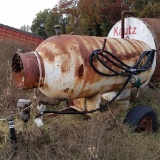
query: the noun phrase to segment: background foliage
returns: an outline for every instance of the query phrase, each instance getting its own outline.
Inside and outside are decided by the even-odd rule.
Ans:
[[[31,29],[32,32],[40,35],[46,38],[55,35],[54,26],[58,24],[61,26],[62,32],[64,34],[77,34],[82,35],[103,36],[107,36],[111,28],[116,22],[120,20],[121,16],[121,12],[124,10],[129,10],[134,12],[136,17],[141,17],[156,18],[160,17],[160,0],[59,0],[56,6],[51,6],[51,9],[46,9],[38,13],[32,24]]]

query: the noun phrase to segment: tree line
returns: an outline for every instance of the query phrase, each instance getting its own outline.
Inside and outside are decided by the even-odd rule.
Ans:
[[[77,34],[81,35],[100,36],[107,36],[111,28],[116,22],[120,20],[121,16],[121,12],[124,10],[129,11],[133,11],[135,16],[135,17],[146,18],[160,18],[160,0],[59,0],[56,6],[51,9],[46,9],[37,13],[35,18],[32,23],[31,28],[30,28],[32,32],[44,37],[45,38],[55,35],[54,25],[60,25],[62,34]]]

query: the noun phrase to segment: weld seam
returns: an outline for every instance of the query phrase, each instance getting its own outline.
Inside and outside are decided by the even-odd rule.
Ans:
[[[39,57],[36,52],[33,52],[35,55],[37,59],[39,70],[39,72],[40,74],[38,87],[40,88],[42,77],[42,70],[40,61]]]

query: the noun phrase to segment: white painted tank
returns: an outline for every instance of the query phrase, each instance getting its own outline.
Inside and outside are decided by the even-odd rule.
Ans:
[[[12,63],[13,79],[17,87],[24,89],[39,87],[40,91],[49,97],[54,98],[74,99],[92,96],[99,92],[104,93],[117,90],[121,88],[126,81],[126,77],[120,76],[103,76],[95,72],[91,66],[89,62],[89,58],[92,52],[98,49],[101,49],[104,41],[105,37],[82,36],[74,35],[64,35],[60,36],[54,36],[47,39],[41,43],[33,53],[16,53],[13,57]],[[140,55],[145,51],[149,51],[150,49],[148,45],[140,41],[134,40],[128,40],[113,38],[108,37],[104,49],[112,53],[122,61],[128,65],[133,66],[138,60]],[[148,71],[138,74],[137,77],[141,79],[142,83],[144,83],[150,79],[154,71],[155,67],[155,62],[153,65]],[[111,71],[107,69],[98,62],[97,59],[93,59],[93,62],[98,70],[107,74],[111,74]],[[111,64],[107,61],[104,62],[109,63],[111,68],[115,69],[117,72],[121,72],[121,69]],[[146,63],[143,60],[142,63]]]

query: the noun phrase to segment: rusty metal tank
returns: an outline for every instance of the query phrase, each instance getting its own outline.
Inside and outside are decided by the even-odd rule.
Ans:
[[[159,49],[160,45],[160,18],[141,18],[129,17],[124,19],[124,38],[140,40],[147,44],[153,49]],[[120,20],[113,26],[108,35],[108,37],[116,38],[120,38],[123,37],[122,34],[122,20]],[[160,51],[157,51],[157,55],[156,68],[152,78],[160,78]]]
[[[89,97],[98,93],[99,92],[104,93],[113,91],[117,90],[122,87],[125,81],[126,81],[126,77],[120,76],[112,77],[108,77],[102,76],[95,72],[91,66],[89,62],[89,56],[94,50],[101,49],[105,38],[107,40],[104,49],[112,53],[125,63],[132,66],[138,60],[140,55],[145,51],[150,49],[150,47],[142,41],[126,39],[109,38],[101,37],[84,36],[72,35],[62,35],[60,36],[54,36],[47,39],[40,44],[34,52],[24,53],[15,53],[13,57],[12,62],[13,80],[17,87],[24,89],[34,88],[38,87],[41,92],[47,96],[52,98],[67,99],[74,99],[78,98]],[[136,75],[141,79],[142,83],[149,81],[155,69],[155,63],[153,63],[151,69],[145,72]],[[98,69],[106,73],[111,73],[105,67],[96,60],[93,62]],[[118,72],[120,68],[116,68]],[[131,85],[129,82],[128,87]]]

